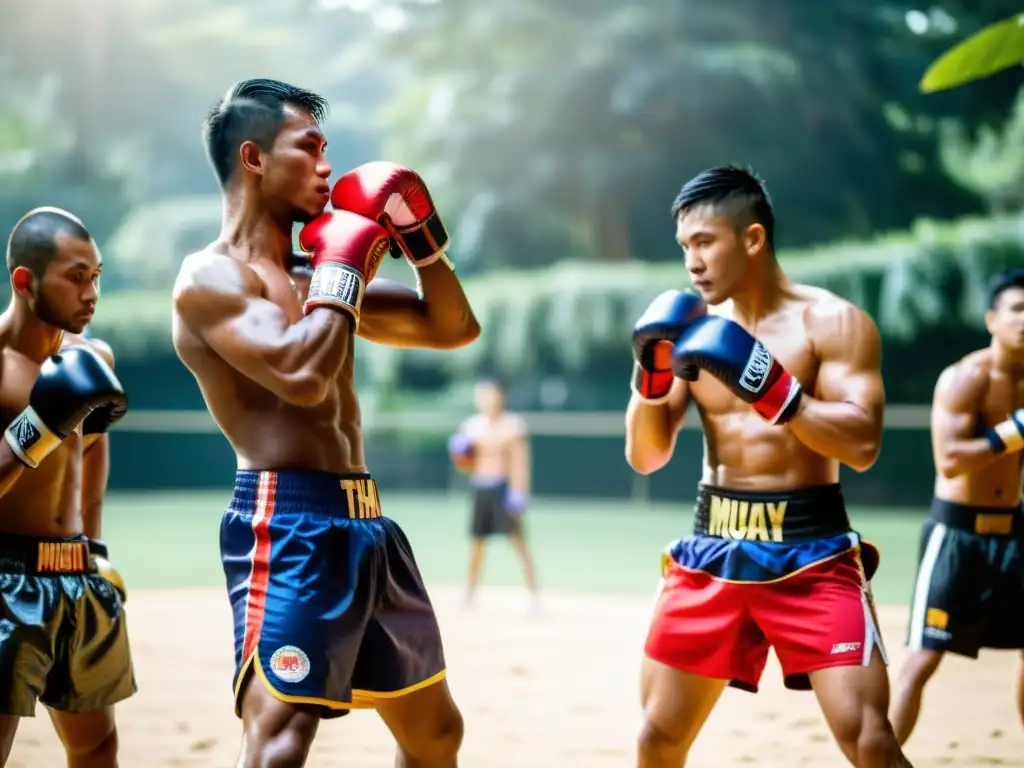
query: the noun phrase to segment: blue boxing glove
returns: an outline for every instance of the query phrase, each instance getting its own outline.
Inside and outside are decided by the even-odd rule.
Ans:
[[[752,405],[755,411],[771,424],[783,424],[795,415],[802,395],[801,385],[773,357],[763,344],[735,322],[718,316],[707,316],[687,330],[674,347],[672,358],[673,369],[680,378],[694,379],[694,369],[704,370],[721,381],[740,399]]]
[[[505,509],[507,513],[512,516],[520,516],[525,512],[530,500],[529,494],[523,492],[515,491],[510,489],[506,494],[505,499]]]
[[[680,337],[686,328],[707,313],[707,306],[696,294],[674,290],[664,292],[654,299],[635,325],[632,340],[634,364],[631,390],[648,403],[657,404],[666,400],[672,387],[675,376],[671,361],[672,346]]]
[[[461,472],[472,472],[475,467],[475,445],[471,439],[463,433],[459,432],[451,436],[448,443],[448,451],[454,465]]]

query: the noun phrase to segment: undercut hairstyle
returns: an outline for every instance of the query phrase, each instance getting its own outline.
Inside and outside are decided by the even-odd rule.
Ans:
[[[724,165],[705,170],[685,183],[672,204],[671,213],[673,220],[677,220],[680,214],[698,206],[711,205],[717,214],[733,221],[738,230],[758,222],[764,227],[768,245],[774,250],[775,218],[771,202],[763,181],[748,170],[732,165]]]
[[[29,212],[14,226],[8,241],[6,259],[8,272],[12,274],[17,267],[26,267],[36,278],[42,278],[48,265],[53,261],[59,250],[57,242],[59,235],[63,234],[71,238],[87,242],[91,240],[91,235],[80,220],[68,212],[55,208],[40,208]]]
[[[226,186],[237,166],[239,149],[244,142],[252,141],[264,150],[270,150],[285,121],[285,106],[291,105],[309,113],[318,124],[327,116],[328,104],[324,98],[310,91],[275,80],[261,78],[239,81],[232,86],[221,100],[209,113],[204,123],[203,134],[208,158],[222,188]]]
[[[1011,288],[1016,287],[1024,289],[1024,269],[1017,268],[1005,272],[996,276],[990,285],[988,295],[988,306],[990,310],[995,308],[1001,295],[1007,290]]]

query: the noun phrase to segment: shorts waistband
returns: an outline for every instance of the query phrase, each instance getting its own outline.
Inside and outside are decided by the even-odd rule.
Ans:
[[[84,536],[65,538],[48,538],[2,533],[0,537],[0,573],[14,573],[36,575],[53,575],[94,573],[96,569],[95,564],[90,555],[89,540]]]
[[[341,474],[316,471],[292,470],[237,470],[230,509],[241,513],[269,515],[273,514],[308,513],[363,520],[383,517],[376,481],[367,473]]]
[[[987,507],[961,504],[933,497],[930,513],[931,518],[953,528],[981,535],[996,536],[1011,536],[1024,532],[1024,518],[1020,507],[1012,508]]]
[[[836,484],[795,489],[783,492],[756,492],[738,491],[699,484],[693,531],[697,534],[737,540],[784,543],[817,539],[852,531],[840,485]]]

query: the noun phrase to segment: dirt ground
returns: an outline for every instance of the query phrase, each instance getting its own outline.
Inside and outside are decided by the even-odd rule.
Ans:
[[[469,768],[621,768],[633,765],[633,744],[640,723],[637,671],[651,599],[606,596],[548,595],[545,615],[527,619],[525,597],[517,589],[484,591],[475,613],[462,612],[456,591],[437,590],[434,597],[445,634],[452,690],[466,718],[466,735],[460,764]],[[232,648],[227,601],[220,591],[132,592],[128,607],[140,692],[118,708],[122,768],[231,768],[237,749],[240,725],[232,713],[230,687]],[[930,687],[921,721],[907,751],[916,766],[1024,766],[1024,734],[1012,704],[1019,660],[1015,654],[989,654],[976,663],[949,658]],[[813,694],[785,692],[773,660],[758,695],[729,690],[710,719],[690,760],[694,768],[759,765],[768,768],[845,766],[817,710]],[[308,765],[314,768],[376,768],[394,765],[390,736],[372,713],[359,712],[322,725]],[[60,768],[63,753],[42,708],[36,718],[22,722],[9,765],[13,768]],[[883,627],[894,666],[900,662],[905,608],[882,609]]]

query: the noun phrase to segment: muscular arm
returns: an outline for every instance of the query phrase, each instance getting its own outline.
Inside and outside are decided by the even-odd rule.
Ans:
[[[510,443],[509,488],[513,492],[525,495],[529,495],[531,487],[532,457],[525,421],[521,421]]]
[[[1002,455],[993,451],[991,444],[986,437],[975,437],[976,419],[985,396],[988,376],[985,371],[966,362],[946,369],[940,376],[936,384],[931,415],[932,444],[936,469],[944,478],[951,478],[979,470]]]
[[[81,501],[83,533],[90,538],[95,539],[101,538],[103,502],[107,491],[109,476],[109,434],[98,434],[84,435],[82,475],[82,497]],[[105,360],[112,369],[115,365],[113,351],[107,343],[97,339],[90,339],[89,343]]]
[[[292,324],[282,309],[261,296],[261,279],[251,270],[226,257],[197,253],[191,265],[187,260],[175,291],[175,313],[185,326],[231,366],[287,402],[302,406],[310,406],[322,402],[348,354],[351,337],[351,320],[345,313],[321,306]]]
[[[657,405],[648,404],[634,392],[626,410],[626,434],[625,453],[627,462],[637,473],[650,474],[664,467],[670,460],[673,454],[678,433],[683,424],[689,399],[689,386],[683,379],[675,378],[667,401]]]
[[[815,397],[804,393],[798,412],[788,424],[794,435],[816,453],[836,460],[860,472],[868,470],[877,459],[880,450],[884,415],[884,390],[880,371],[881,341],[877,328],[869,316],[855,306],[844,302],[830,308],[825,317],[813,321],[820,330],[820,338],[816,342],[820,358]]]
[[[417,270],[419,292],[393,281],[381,278],[375,279],[367,287],[362,306],[358,335],[370,341],[391,346],[411,348],[452,349],[467,345],[479,336],[480,328],[461,285],[455,274],[442,260]]]

